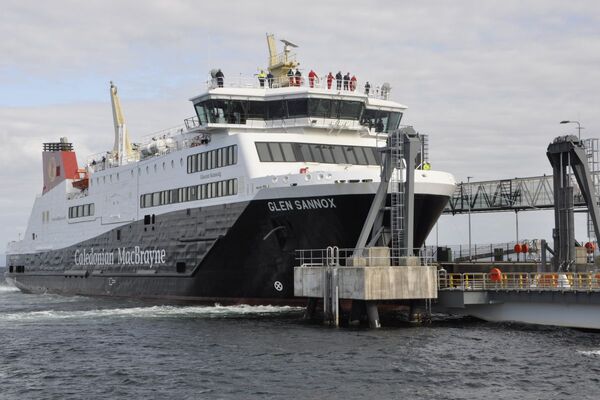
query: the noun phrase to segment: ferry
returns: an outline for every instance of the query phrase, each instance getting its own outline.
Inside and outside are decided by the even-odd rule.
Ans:
[[[179,127],[159,132],[137,142],[130,141],[116,86],[111,81],[110,90],[115,130],[114,148],[80,161],[67,137],[42,145],[43,189],[35,200],[24,237],[8,244],[6,279],[24,292],[72,295],[111,296],[254,304],[294,304],[293,275],[296,248],[354,247],[380,181],[381,150],[390,132],[397,131],[407,107],[390,99],[390,84],[378,85],[359,81],[296,73],[299,67],[292,43],[286,40],[280,53],[273,35],[266,35],[269,50],[268,67],[255,77],[231,79],[220,70],[213,70],[204,91],[190,99],[196,114]],[[438,219],[456,185],[451,173],[433,170],[423,156],[415,171],[414,246],[421,246]]]

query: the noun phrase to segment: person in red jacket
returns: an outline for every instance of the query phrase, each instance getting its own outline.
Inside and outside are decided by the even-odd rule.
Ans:
[[[355,91],[357,84],[357,80],[356,76],[353,75],[350,80],[350,89],[351,91]]]
[[[334,79],[334,77],[330,71],[329,73],[326,79],[327,79],[327,89],[331,89],[332,83]]]
[[[308,75],[309,80],[309,84],[311,88],[313,88],[315,83],[318,79],[317,74],[311,69]]]

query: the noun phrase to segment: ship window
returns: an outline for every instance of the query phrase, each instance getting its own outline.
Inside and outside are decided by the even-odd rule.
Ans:
[[[310,146],[313,157],[314,158],[310,161],[321,163],[325,162],[320,148],[321,146],[322,145],[315,144],[311,144]]]
[[[358,164],[361,165],[366,165],[368,164],[366,158],[364,154],[363,148],[359,147],[356,147],[354,148],[357,161]]]
[[[375,148],[363,148],[364,150],[368,165],[373,165],[378,164],[377,158],[376,158],[375,154],[377,151],[377,149]]]
[[[327,99],[312,99],[312,97],[309,101],[309,116],[314,117],[329,118],[331,111],[331,100]]]
[[[332,151],[334,158],[335,163],[340,164],[348,164],[347,157],[346,159],[345,153],[342,146],[337,145],[333,146]]]
[[[117,230],[116,231],[116,240],[120,241],[121,239],[121,230],[119,229]]]
[[[188,201],[192,201],[197,200],[197,195],[196,186],[192,186],[187,188],[188,192]]]
[[[336,119],[340,118],[339,117],[339,113],[340,103],[341,102],[333,100],[331,103],[331,108],[329,118]]]
[[[291,143],[280,143],[283,152],[283,156],[285,161],[290,162],[296,161],[296,158],[294,153],[293,148]]]
[[[221,181],[169,190],[142,195],[140,199],[140,205],[142,208],[176,203],[178,202],[193,201],[199,199],[203,199],[237,194],[237,179],[230,179]],[[91,209],[93,214],[93,207]]]
[[[279,162],[284,161],[284,158],[283,153],[280,147],[279,143],[274,142],[268,144],[271,152],[272,157],[272,161]]]
[[[204,103],[199,103],[201,104],[196,104],[195,107],[198,118],[200,125],[206,125],[208,122],[206,111],[205,106],[204,108]]]
[[[323,155],[323,156],[324,163],[335,163],[332,151],[332,148],[335,146],[329,145],[321,145],[321,151]]]
[[[363,107],[363,103],[355,101],[341,101],[339,111],[339,118],[342,119],[359,120]]]
[[[276,101],[271,101],[267,102],[267,115],[268,119],[282,119],[287,117],[287,113],[284,100],[278,100]]]
[[[288,114],[290,118],[306,117],[308,114],[308,103],[307,99],[293,99],[291,100],[287,100],[287,104]]]
[[[379,110],[365,109],[365,110],[361,119],[361,124],[369,127],[370,128],[374,128],[376,132],[389,132],[393,131],[397,129],[400,123],[403,114],[399,112],[391,112]]]
[[[296,145],[298,145],[301,155],[301,160],[307,162],[313,161],[313,157],[310,150],[309,144],[303,143],[299,143]]]
[[[272,161],[272,160],[268,146],[268,143],[264,143],[258,142],[257,141],[256,146],[258,152],[259,158],[261,162],[265,162]]]
[[[357,162],[353,147],[345,147],[345,152],[347,160],[349,164],[357,164]]]
[[[249,101],[248,104],[248,119],[265,119],[265,102],[255,101]]]

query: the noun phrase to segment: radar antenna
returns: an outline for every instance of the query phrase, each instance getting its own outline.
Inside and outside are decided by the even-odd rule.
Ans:
[[[296,59],[296,55],[291,52],[291,48],[298,48],[299,46],[287,40],[283,39],[279,40],[284,44],[283,52],[278,53],[274,35],[267,33],[267,41],[269,52],[269,65],[268,70],[273,74],[275,82],[281,86],[288,86],[287,73],[290,69],[296,68],[300,64]]]

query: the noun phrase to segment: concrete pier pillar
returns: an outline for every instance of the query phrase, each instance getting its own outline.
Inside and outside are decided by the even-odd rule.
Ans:
[[[309,298],[307,304],[305,312],[303,318],[306,320],[313,320],[315,316],[318,299],[316,298]]]
[[[369,323],[370,328],[375,329],[377,329],[381,327],[381,323],[380,323],[377,305],[376,303],[371,301],[367,301],[366,304],[367,316]]]

